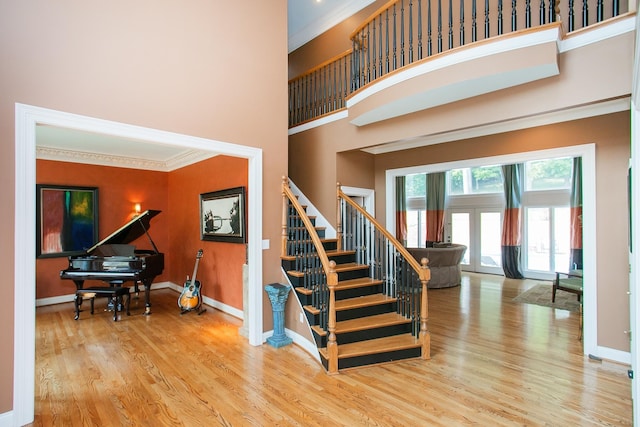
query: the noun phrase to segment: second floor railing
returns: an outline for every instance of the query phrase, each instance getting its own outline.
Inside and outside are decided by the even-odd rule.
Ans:
[[[470,0],[392,0],[375,12],[351,34],[352,49],[327,61],[289,81],[289,126],[293,127],[345,108],[347,98],[356,91],[394,71],[453,49],[509,33],[557,22],[561,22],[566,33],[581,29],[628,12],[629,4],[618,0]]]

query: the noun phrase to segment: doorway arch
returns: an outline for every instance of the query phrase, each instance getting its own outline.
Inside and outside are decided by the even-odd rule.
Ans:
[[[248,236],[247,251],[248,265],[247,300],[243,302],[248,308],[249,318],[243,320],[248,326],[249,344],[256,346],[262,344],[262,258],[261,247],[262,225],[262,149],[174,133],[21,104],[15,104],[15,174],[14,253],[14,359],[13,406],[14,424],[23,425],[32,422],[34,414],[35,378],[35,196],[36,125],[48,125],[116,136],[160,144],[184,147],[244,158],[248,160]]]

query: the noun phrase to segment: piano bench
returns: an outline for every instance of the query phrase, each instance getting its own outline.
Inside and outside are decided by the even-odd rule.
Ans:
[[[76,292],[74,300],[75,310],[75,320],[79,320],[80,309],[83,299],[89,299],[91,306],[91,313],[93,316],[94,310],[94,301],[95,297],[106,297],[110,298],[110,302],[113,307],[113,320],[117,322],[117,315],[119,310],[126,308],[126,314],[130,316],[130,290],[128,287],[110,286],[106,286],[104,287],[94,287],[79,289]],[[123,297],[127,297],[125,301],[123,301]]]

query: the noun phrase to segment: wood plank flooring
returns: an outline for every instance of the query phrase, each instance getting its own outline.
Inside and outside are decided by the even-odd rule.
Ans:
[[[109,312],[104,312],[106,300],[96,300],[96,315],[83,311],[78,322],[73,320],[73,304],[39,307],[36,311],[36,389],[34,426],[452,426],[474,425],[487,426],[545,425],[558,426],[623,426],[632,424],[631,384],[626,375],[627,366],[590,360],[581,354],[577,313],[512,302],[513,298],[536,283],[532,281],[515,281],[496,276],[465,274],[461,287],[429,291],[432,360],[419,359],[350,370],[334,376],[326,375],[320,365],[296,344],[277,349],[270,346],[252,347],[238,332],[241,321],[211,308],[200,316],[190,312],[180,317],[176,292],[166,289],[152,291],[153,315],[143,317],[144,299],[131,299],[132,315],[114,323]]]

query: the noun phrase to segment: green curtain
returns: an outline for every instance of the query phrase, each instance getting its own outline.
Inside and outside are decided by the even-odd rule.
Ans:
[[[573,165],[571,189],[570,200],[570,229],[571,233],[570,258],[570,264],[569,269],[582,269],[583,262],[582,227],[582,186],[581,182],[582,170],[582,166],[581,157],[573,158]]]
[[[396,208],[396,238],[402,245],[406,246],[407,236],[407,208],[406,197],[405,176],[397,176],[395,180]]]
[[[426,236],[426,247],[432,246],[436,242],[442,242],[444,239],[444,217],[445,203],[446,181],[446,172],[435,173],[427,174],[426,179],[426,223],[427,227]]]
[[[502,266],[506,277],[519,279],[523,278],[521,267],[521,193],[521,178],[522,164],[502,165],[505,200],[505,207],[502,232]]]

